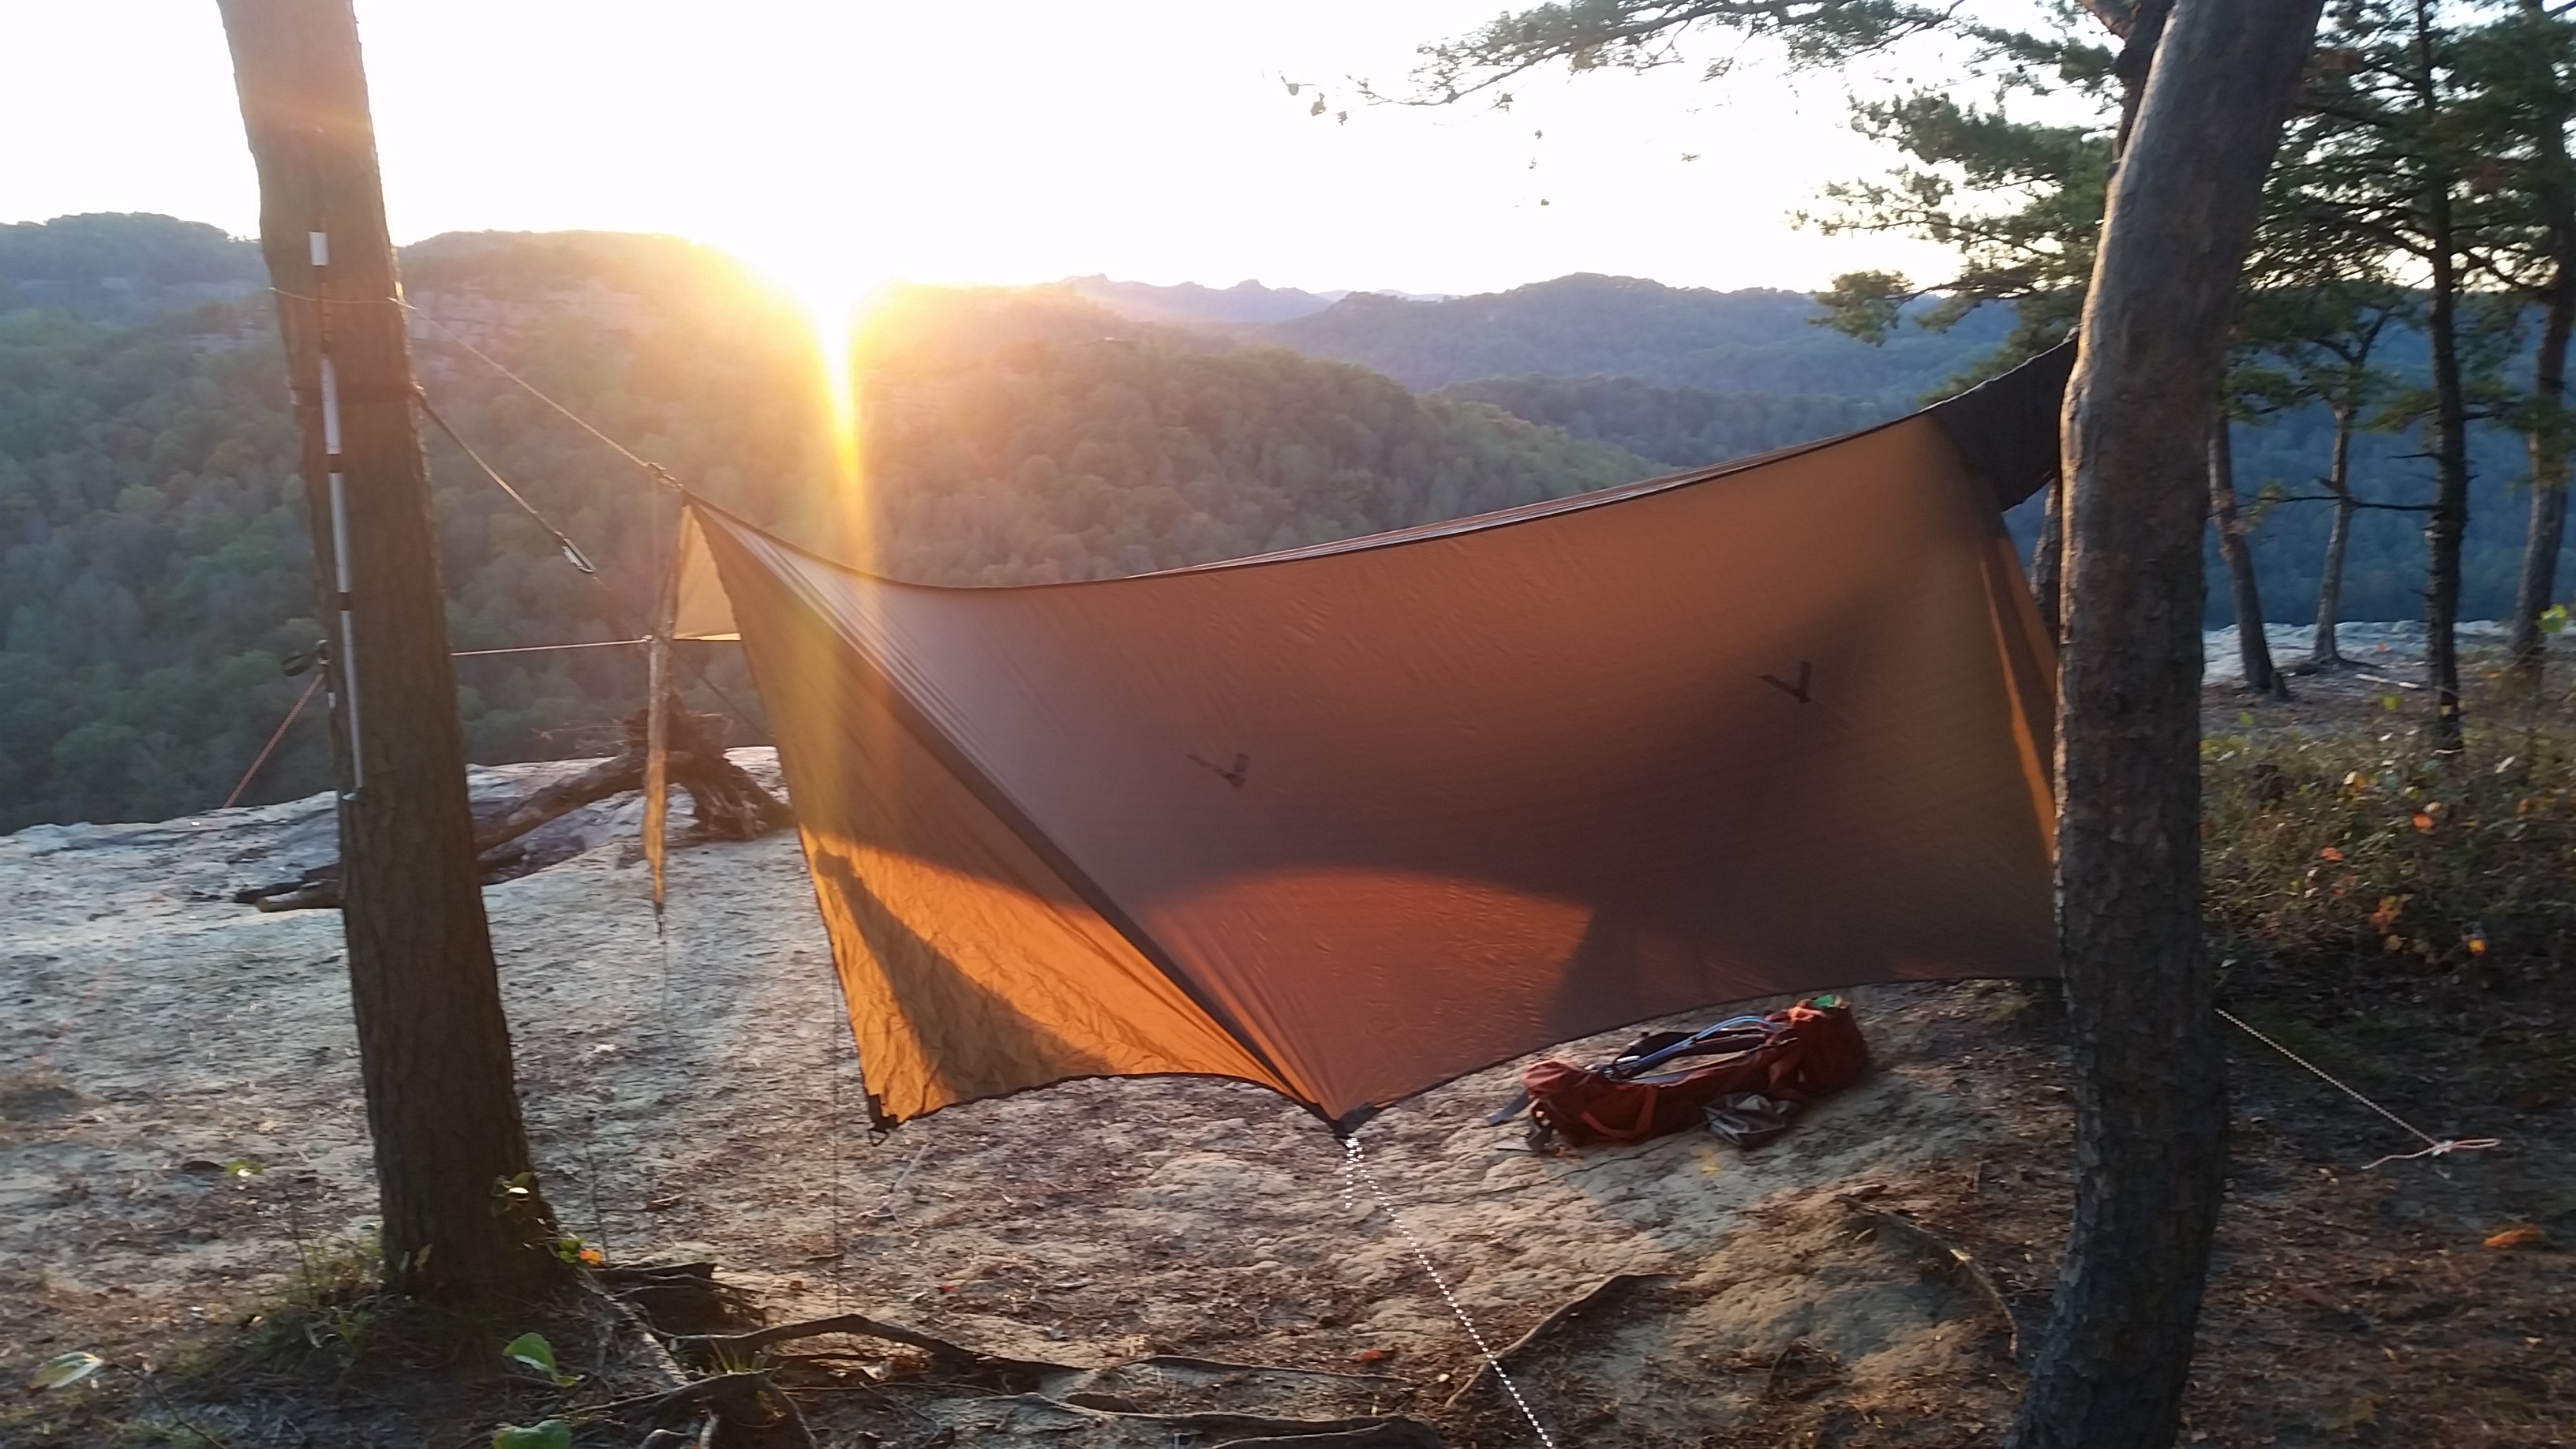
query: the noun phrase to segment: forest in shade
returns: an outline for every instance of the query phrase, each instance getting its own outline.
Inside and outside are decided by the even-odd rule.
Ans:
[[[404,250],[419,380],[438,413],[600,566],[595,578],[568,566],[543,529],[433,429],[429,441],[454,647],[471,651],[631,638],[642,630],[670,506],[631,463],[496,371],[496,361],[696,489],[825,552],[924,583],[991,585],[1101,578],[1283,549],[1512,506],[1837,434],[1895,416],[1975,363],[2002,330],[1980,316],[1945,334],[1907,328],[1881,350],[1814,326],[1815,307],[1791,293],[1712,293],[1596,276],[1437,302],[1352,294],[1283,322],[1184,327],[1139,318],[1207,312],[1211,297],[1121,284],[901,292],[868,321],[854,367],[861,487],[839,482],[822,369],[803,314],[722,255],[677,239],[609,233],[449,234]],[[0,824],[170,817],[219,804],[305,687],[279,667],[320,637],[283,372],[255,246],[208,227],[157,217],[84,217],[0,228]],[[459,659],[460,700],[471,758],[486,762],[602,752],[642,693],[638,652],[614,648]],[[2505,604],[2522,533],[2518,440],[2482,432],[2466,555],[2466,617],[2490,617]],[[2365,512],[2351,550],[2347,618],[2418,617],[2424,553],[2416,514]],[[2253,539],[2272,619],[2310,616],[2326,517],[2320,504],[2261,507]],[[2240,491],[2311,494],[2329,442],[2322,415],[2296,413],[2238,430]],[[275,800],[324,788],[329,767],[318,709],[296,723],[243,798]],[[2357,489],[2374,501],[2419,502],[2428,486],[2410,434],[2365,435]],[[694,645],[727,698],[699,701],[734,714],[754,707],[730,645]],[[1276,307],[1287,294],[1236,292],[1226,303]]]

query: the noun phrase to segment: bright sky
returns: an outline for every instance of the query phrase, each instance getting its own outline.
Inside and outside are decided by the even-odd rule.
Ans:
[[[1639,275],[1683,285],[1813,287],[1853,267],[1895,267],[1937,281],[1946,259],[1916,242],[1821,237],[1788,221],[1825,181],[1878,174],[1891,160],[1847,129],[1844,77],[1781,79],[1776,65],[1746,63],[1727,82],[1701,83],[1696,68],[1526,80],[1513,110],[1362,107],[1346,78],[1401,81],[1418,43],[1459,33],[1497,13],[1497,0],[1156,0],[1087,5],[998,0],[971,7],[868,0],[358,0],[393,228],[402,241],[451,230],[592,228],[675,232],[731,250],[809,292],[885,279],[1021,283],[1096,272],[1147,281],[1474,293],[1584,270]],[[10,59],[0,110],[0,221],[88,211],[160,211],[251,233],[257,202],[213,0],[0,0]],[[1348,124],[1305,114],[1318,84]]]

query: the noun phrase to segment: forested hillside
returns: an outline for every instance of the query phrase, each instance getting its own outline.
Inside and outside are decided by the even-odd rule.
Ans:
[[[277,661],[319,638],[292,423],[265,295],[121,327],[39,311],[0,318],[0,800],[0,829],[42,819],[152,818],[217,804],[303,687]],[[679,472],[764,517],[782,517],[820,436],[809,349],[792,315],[750,289],[715,255],[662,239],[568,237],[515,246],[508,239],[445,238],[411,250],[413,301],[465,320],[467,334]],[[419,342],[421,377],[445,415],[603,565],[597,582],[565,565],[539,529],[441,440],[432,444],[453,635],[460,650],[631,636],[650,592],[648,493],[628,466],[435,334]],[[593,745],[640,685],[630,650],[598,650],[460,660],[461,702],[475,759],[505,759]],[[319,789],[328,770],[319,723],[308,715],[264,772],[252,799]],[[600,292],[565,278],[605,273],[637,287],[599,309]]]
[[[1106,577],[1267,552],[1486,511],[1630,481],[1657,470],[1632,454],[1534,425],[1478,401],[1416,395],[1370,371],[1264,347],[1231,349],[1184,335],[1138,329],[1047,289],[913,294],[878,321],[863,354],[868,490],[876,526],[876,563],[893,575],[943,583],[1001,584]]]
[[[266,284],[265,272],[255,244],[232,238],[216,227],[157,215],[89,214],[39,223],[0,224],[0,317],[21,310],[40,309],[88,319],[133,322],[214,300],[246,297]]]
[[[1461,383],[1434,395],[1483,401],[1581,438],[1606,442],[1675,468],[1691,467],[1848,432],[1904,413],[1910,405],[1898,399],[1705,390],[1651,385],[1632,378],[1522,376]],[[2331,441],[2331,423],[2312,407],[2236,428],[2235,461],[2268,618],[2276,622],[2312,622],[2331,508],[2318,500]],[[2509,607],[2527,511],[2521,436],[2494,424],[2478,424],[2470,432],[2475,479],[2464,546],[2463,618],[2497,618]],[[2420,512],[2368,508],[2357,515],[2347,555],[2342,616],[2348,620],[2420,618],[2426,553]],[[2357,494],[2373,504],[2420,505],[2431,495],[2428,471],[2413,433],[2364,432],[2353,444]],[[2222,582],[2208,594],[2204,618],[2211,628],[2234,622]],[[2013,527],[2026,549],[2037,531],[2034,503],[2015,512]],[[2562,577],[2576,577],[2576,548],[2562,562]],[[2213,549],[2207,576],[2223,581]],[[2266,495],[2307,501],[2266,503]]]
[[[1882,347],[1813,324],[1822,311],[1807,294],[1763,289],[1726,292],[1671,287],[1643,279],[1577,274],[1501,292],[1427,302],[1353,293],[1323,312],[1271,326],[1264,336],[1301,352],[1358,363],[1418,389],[1432,389],[1480,379],[1538,374],[1560,377],[1621,376],[1656,384],[1731,392],[1825,394],[1859,398],[1901,411],[1993,350],[2009,326],[2002,308],[1985,308],[1941,334],[1904,326]]]
[[[1719,392],[1697,388],[1657,386],[1631,377],[1563,377],[1529,376],[1487,379],[1454,385],[1434,394],[1492,404],[1524,419],[1560,429],[1576,438],[1602,441],[1677,468],[1697,466],[1843,434],[1898,416],[1911,409],[1900,403],[1837,395]]]
[[[821,371],[802,315],[720,254],[668,237],[567,233],[447,235],[405,251],[419,375],[439,412],[602,566],[596,580],[567,567],[542,530],[434,432],[430,443],[456,647],[473,650],[632,638],[651,596],[660,500],[634,467],[467,351],[478,347],[693,486],[821,548],[905,578],[960,585],[1098,578],[1280,549],[1523,503],[1832,435],[1893,416],[1992,340],[1907,330],[1882,351],[1807,325],[1804,299],[1781,293],[1701,293],[1581,276],[1454,304],[1360,297],[1257,335],[1367,320],[1388,354],[1503,359],[1753,377],[1761,386],[1724,391],[1618,375],[1481,377],[1423,396],[1362,367],[1114,315],[1067,286],[903,293],[868,326],[857,366],[861,486],[838,485]],[[0,830],[44,819],[159,817],[217,804],[304,687],[276,664],[317,639],[302,501],[271,318],[251,245],[171,218],[84,217],[0,230],[0,570]],[[599,749],[641,692],[633,650],[606,648],[460,659],[461,702],[473,758],[490,762]],[[2519,440],[2482,425],[2466,551],[2466,616],[2502,609],[2522,537]],[[2419,514],[2370,510],[2359,517],[2346,586],[2346,618],[2416,618],[2424,566]],[[2327,515],[2321,504],[2252,505],[2267,611],[2275,621],[2309,617]],[[2312,494],[2330,439],[2313,411],[2239,430],[2240,491]],[[2427,489],[2411,435],[2367,434],[2357,447],[2356,489],[2374,502],[2420,503]],[[318,719],[307,716],[253,786],[252,800],[319,789],[327,768]],[[1486,317],[1490,336],[1470,348],[1456,317]],[[1692,328],[1730,317],[1734,342]]]
[[[693,486],[827,549],[870,537],[869,561],[903,577],[962,583],[1101,577],[1367,532],[1642,477],[1654,465],[1457,399],[1422,399],[1357,368],[1175,334],[1116,318],[1061,290],[911,293],[872,329],[859,370],[867,423],[864,504],[835,487],[820,370],[802,318],[719,255],[674,239],[601,234],[442,236],[405,251],[406,294],[418,309]],[[0,322],[0,830],[41,820],[158,818],[216,805],[304,687],[277,664],[318,637],[291,419],[265,295],[120,324],[65,307],[18,308]],[[438,411],[601,566],[597,581],[568,567],[539,528],[434,433],[431,448],[455,647],[481,649],[631,637],[652,591],[656,495],[631,466],[423,320],[415,329],[418,374]],[[461,700],[472,758],[489,762],[598,749],[640,694],[640,662],[625,648],[460,659]],[[299,722],[247,798],[268,800],[321,788],[328,768],[317,718]]]

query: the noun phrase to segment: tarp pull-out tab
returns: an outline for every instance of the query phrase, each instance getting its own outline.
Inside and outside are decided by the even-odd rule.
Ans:
[[[900,584],[823,561],[701,502],[693,510],[766,702],[847,995],[872,1103],[886,1121],[1071,1077],[1189,1072],[1260,1082],[1336,1120],[1541,1046],[1671,1011],[1863,981],[2051,974],[2048,654],[1997,521],[1995,489],[1932,416],[1920,415],[1825,445],[1449,525],[1216,567],[1081,584],[963,590]]]

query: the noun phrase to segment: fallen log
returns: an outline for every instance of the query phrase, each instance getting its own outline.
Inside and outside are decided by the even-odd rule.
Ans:
[[[686,839],[751,840],[792,823],[792,810],[726,756],[722,743],[726,723],[721,717],[687,710],[673,702],[666,717],[670,740],[667,761],[671,783],[690,794],[694,820]],[[518,859],[511,842],[584,806],[642,788],[647,764],[646,711],[639,710],[624,722],[625,751],[567,778],[542,787],[477,822],[473,845],[481,872],[488,882]],[[339,863],[331,862],[290,880],[243,889],[233,899],[267,912],[340,906]]]
[[[671,779],[690,794],[694,818],[690,838],[745,840],[760,837],[793,822],[789,805],[775,797],[725,755],[723,741],[727,723],[722,717],[688,710],[672,700],[666,714]],[[646,751],[647,714],[640,710],[626,720],[627,757],[638,761],[638,784]]]

